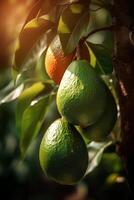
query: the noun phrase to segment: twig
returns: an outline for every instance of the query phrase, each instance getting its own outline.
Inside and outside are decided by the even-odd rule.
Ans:
[[[88,38],[92,35],[98,32],[103,31],[113,31],[114,26],[112,25],[110,26],[102,27],[94,30],[90,32],[87,36],[83,38],[84,41],[88,39],[86,38]]]
[[[99,7],[95,9],[90,9],[92,8],[88,9],[92,12],[95,12],[103,8],[101,7]]]
[[[91,5],[94,5],[105,9],[108,10],[111,15],[113,15],[113,5],[111,3],[107,3],[103,1],[98,0],[100,1],[98,2],[91,2]]]

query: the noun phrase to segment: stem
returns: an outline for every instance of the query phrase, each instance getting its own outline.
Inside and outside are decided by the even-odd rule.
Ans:
[[[103,7],[105,4],[106,3],[100,0],[97,2],[92,2],[91,0],[91,4],[96,6]]]
[[[99,7],[95,9],[90,9],[92,8],[88,9],[92,12],[95,12],[103,8],[101,7]]]
[[[87,36],[83,38],[84,41],[88,39],[89,37],[98,32],[103,31],[113,31],[114,27],[113,25],[110,26],[102,27],[94,30],[90,32]]]
[[[80,60],[81,58],[81,45],[83,44],[83,40],[82,42],[81,40],[77,46],[76,51],[76,56],[77,60]]]

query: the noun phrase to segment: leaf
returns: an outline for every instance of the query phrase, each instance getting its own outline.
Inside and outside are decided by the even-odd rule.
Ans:
[[[21,123],[24,111],[25,111],[30,104],[33,99],[37,97],[37,96],[43,92],[43,93],[48,94],[51,90],[52,88],[50,84],[46,83],[44,84],[40,82],[33,84],[32,86],[24,90],[19,97],[17,102],[16,109],[16,126],[20,136],[21,132]]]
[[[85,42],[88,44],[89,48],[91,48],[92,52],[96,58],[96,65],[95,67],[98,72],[102,74],[111,74],[113,70],[112,57],[108,49],[106,48],[101,44],[94,44],[89,42]]]
[[[62,0],[45,0],[44,2],[43,0],[39,13],[44,14],[50,13],[56,6],[60,4],[61,1],[62,3]],[[59,10],[59,7],[58,8]]]
[[[30,66],[34,66],[34,65],[42,53],[47,47],[47,43],[49,39],[51,39],[50,29],[53,25],[53,23],[47,19],[45,19],[45,16],[43,16],[39,18],[36,18],[27,23],[24,28],[20,34],[19,39],[19,44],[15,54],[15,67],[18,71],[25,70]]]
[[[89,9],[85,6],[81,4],[73,4],[66,8],[65,8],[61,16],[59,21],[58,30],[60,38],[63,48],[64,53],[67,54],[71,53],[76,47],[79,41],[85,34],[90,20],[88,19],[90,18]]]
[[[80,55],[80,57],[83,59],[85,59],[90,62],[91,66],[94,67],[96,66],[96,58],[91,49],[87,43],[87,42],[82,43],[84,42],[81,43],[80,41],[79,45],[80,51],[79,49]]]
[[[72,4],[72,3],[80,1],[80,0],[44,0],[46,1],[42,1],[42,3],[40,7],[39,14],[48,14],[49,13],[57,7],[59,10],[60,8],[60,6],[69,5],[67,4]],[[81,0],[83,2],[84,1],[88,1],[86,0]]]
[[[17,83],[20,83],[32,77],[34,80],[35,78],[37,82],[38,81],[40,80],[40,77],[37,76],[39,75],[36,68],[36,67],[39,60],[42,54],[46,49],[48,44],[51,41],[55,34],[53,32],[49,31],[47,33],[43,35],[40,39],[35,45],[29,54],[27,58],[23,64],[23,69],[19,75],[18,73],[17,79]]]
[[[4,89],[0,91],[0,105],[6,103],[8,103],[17,99],[21,93],[24,87],[24,84],[22,84],[16,87],[15,88],[12,80],[5,88],[4,86]]]
[[[100,143],[94,142],[90,142],[92,143],[88,144],[87,148],[88,148],[89,161],[89,165],[87,171],[86,170],[86,175],[92,172],[99,164],[101,160],[103,153],[106,148],[112,144],[112,141],[107,142]]]
[[[36,100],[32,101],[29,107],[25,110],[22,118],[21,129],[21,133],[20,146],[22,157],[24,157],[25,153],[33,139],[36,137],[40,130],[43,123],[48,106],[50,102],[50,95],[46,95],[46,96],[38,100]]]
[[[39,79],[44,82],[45,81],[52,81],[46,71],[46,68],[44,67],[45,59],[45,51],[41,56],[37,63],[36,68],[38,72]]]
[[[10,82],[12,79],[11,68],[9,68],[2,70],[1,68],[0,71],[0,97],[1,95],[1,91],[4,90],[5,87],[9,84],[10,84]]]
[[[43,15],[47,15],[50,16],[51,19],[51,15],[55,14],[52,12],[55,12],[55,10],[59,11],[60,9],[60,7],[58,5],[64,5],[66,3],[69,3],[69,0],[65,0],[65,3],[64,1],[64,0],[44,0],[46,1],[42,0],[39,0],[36,2],[35,3],[31,9],[28,16],[26,20],[26,23],[34,18],[38,18]],[[57,7],[57,5],[58,6],[58,10]]]
[[[26,20],[24,25],[25,27],[25,24],[32,20],[32,19],[36,17],[40,9],[42,4],[42,0],[38,0],[33,4],[32,8],[31,8]]]

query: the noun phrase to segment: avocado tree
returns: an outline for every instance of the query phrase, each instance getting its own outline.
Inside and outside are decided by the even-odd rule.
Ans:
[[[128,176],[129,185],[133,194],[134,188],[133,176],[134,160],[134,122],[133,113],[134,109],[133,72],[134,63],[133,59],[134,51],[134,16],[133,12],[134,2],[131,0],[75,0],[40,0],[31,2],[32,6],[25,19],[18,36],[12,52],[9,57],[13,57],[7,67],[11,66],[12,80],[1,87],[0,104],[7,103],[16,99],[17,104],[16,109],[16,125],[20,140],[20,151],[23,159],[25,157],[29,146],[35,137],[37,137],[41,130],[44,132],[44,123],[51,104],[56,101],[58,110],[62,119],[53,122],[47,131],[43,138],[40,149],[40,160],[41,166],[47,175],[54,180],[63,184],[74,184],[93,171],[99,164],[103,153],[106,148],[111,145],[116,146],[116,152],[120,155],[124,162]],[[82,168],[77,170],[72,169],[74,162]],[[116,128],[120,123],[120,132],[116,133]],[[4,61],[1,65],[7,61],[7,56]],[[57,159],[60,165],[55,163]],[[78,160],[78,154],[81,155]]]

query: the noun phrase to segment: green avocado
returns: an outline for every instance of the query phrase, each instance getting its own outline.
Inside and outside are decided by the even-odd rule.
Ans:
[[[39,157],[41,166],[45,174],[51,179],[58,183],[66,185],[71,185],[75,184],[81,180],[85,174],[88,164],[88,153],[86,145],[82,137],[76,129],[63,118],[62,118],[53,122],[45,133],[40,146]]]
[[[104,111],[105,109],[106,103],[106,99],[107,95],[105,89],[103,81],[100,78],[92,66],[85,60],[76,60],[71,63],[65,72],[61,81],[57,94],[57,106],[59,111],[62,116],[66,118],[69,122],[75,125],[79,125],[83,127],[86,127],[96,122],[100,117]]]

